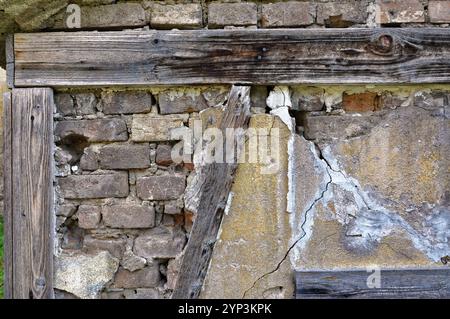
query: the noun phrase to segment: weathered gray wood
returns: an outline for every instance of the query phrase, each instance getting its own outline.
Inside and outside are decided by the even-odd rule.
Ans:
[[[14,69],[15,65],[14,58],[14,35],[9,33],[6,37],[5,42],[6,64],[6,81],[7,85],[10,89],[14,87]]]
[[[217,163],[205,164],[195,169],[197,173],[195,186],[198,190],[199,202],[189,240],[185,249],[176,286],[173,293],[172,298],[176,299],[187,298],[197,298],[200,293],[210,260],[232,183],[234,173],[237,167],[237,138],[234,142],[234,163]],[[247,128],[250,115],[250,87],[242,86],[233,86],[219,126],[224,137],[226,128]]]
[[[13,241],[12,224],[12,175],[11,164],[12,156],[11,121],[12,120],[11,115],[12,108],[11,103],[11,92],[3,93],[3,137],[4,141],[3,148],[3,157],[4,161],[3,168],[4,192],[4,210],[3,215],[4,221],[3,225],[4,229],[4,237],[3,241],[4,249],[3,259],[4,269],[4,279],[3,286],[5,299],[12,299],[12,269],[13,265],[12,246]]]
[[[54,231],[53,224],[52,148],[53,142],[53,90],[46,88],[31,88],[29,89],[13,89],[12,94],[11,134],[12,142],[11,156],[12,168],[12,174],[9,180],[12,185],[13,248],[13,265],[12,298],[19,299],[32,299],[51,298],[53,294],[53,245],[52,240]]]
[[[313,298],[450,298],[450,268],[446,267],[432,269],[388,269],[380,271],[380,288],[369,288],[367,283],[368,279],[373,273],[362,270],[336,271],[301,271],[296,273],[296,295],[297,299]]]
[[[75,32],[16,34],[14,40],[15,62],[15,85],[19,87],[31,86],[73,87],[77,86],[202,84],[209,83],[255,84],[328,83],[427,83],[450,82],[450,28],[381,28],[377,29],[296,29],[222,30],[157,31]]]

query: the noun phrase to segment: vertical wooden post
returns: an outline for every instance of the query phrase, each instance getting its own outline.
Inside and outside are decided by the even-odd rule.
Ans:
[[[12,174],[11,166],[12,164],[12,155],[11,145],[12,147],[11,130],[12,121],[11,112],[12,108],[11,103],[11,92],[3,93],[3,108],[4,112],[3,135],[4,139],[3,152],[4,165],[3,169],[4,185],[4,210],[3,214],[4,220],[4,279],[4,298],[8,299],[12,299],[12,245],[13,241],[12,230],[12,180],[11,182]]]
[[[5,257],[7,272],[6,296],[10,298],[30,299],[53,298],[53,235],[54,231],[53,222],[52,150],[53,142],[53,90],[48,88],[27,88],[25,89],[13,89],[9,105],[5,103],[5,209],[7,236],[7,251]]]
[[[12,89],[14,86],[15,67],[14,46],[14,35],[9,33],[6,37],[5,42],[6,64],[6,80],[8,88]]]

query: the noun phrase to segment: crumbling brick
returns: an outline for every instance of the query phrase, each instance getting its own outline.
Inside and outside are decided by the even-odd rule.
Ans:
[[[155,4],[157,3],[151,5],[151,24],[152,28],[163,29],[180,28],[178,29],[197,28],[201,28],[203,24],[202,21],[202,9],[201,5],[197,3],[185,4],[175,4],[171,5],[167,4]]]
[[[161,92],[158,96],[159,109],[161,114],[188,113],[193,112],[197,112],[207,108],[208,104],[203,95],[198,90],[196,91],[186,93],[180,90],[173,89]]]
[[[148,288],[157,287],[159,284],[161,279],[158,264],[149,265],[142,269],[133,272],[120,268],[116,274],[114,281],[113,288]]]
[[[155,224],[155,211],[152,206],[144,205],[138,205],[124,204],[122,205],[118,205],[104,206],[102,209],[102,215],[105,226],[113,228],[152,228]]]
[[[98,155],[96,151],[91,147],[87,147],[86,149],[85,147],[83,154],[80,159],[80,166],[82,170],[86,170],[90,171],[97,170],[99,166],[98,163]]]
[[[173,163],[171,154],[172,148],[170,145],[167,145],[161,144],[157,146],[156,153],[156,163],[159,165],[164,166],[168,166],[172,164]]]
[[[92,120],[65,120],[57,122],[55,128],[55,135],[60,139],[67,138],[73,136],[81,136],[86,138],[88,142],[126,141],[128,137],[127,129],[125,121],[121,119],[96,119]]]
[[[179,198],[184,192],[186,184],[185,180],[185,176],[179,175],[171,175],[151,176],[138,178],[136,188],[137,186],[137,194],[141,199],[152,200],[171,200]]]
[[[87,205],[80,205],[77,212],[78,224],[79,227],[85,229],[93,229],[98,227],[100,221],[101,215],[100,213],[101,209],[99,206]]]
[[[411,23],[420,23],[425,22],[425,12],[424,7],[420,0],[405,0],[401,1],[393,0],[377,0],[377,4],[378,8],[377,13],[377,22],[384,24]]]
[[[317,6],[317,23],[329,27],[338,27],[336,28],[348,27],[355,24],[365,24],[368,16],[367,9],[368,4],[367,1],[358,1],[350,0],[346,1],[319,3]]]
[[[257,4],[249,2],[233,3],[224,3],[214,2],[209,4],[208,11],[208,26],[212,28],[218,28],[226,26],[248,26],[257,24]]]
[[[103,238],[101,239],[93,237],[90,235],[85,235],[83,243],[83,249],[89,252],[108,251],[111,255],[120,260],[123,256],[125,251],[126,240],[122,238]]]
[[[186,241],[185,235],[181,232],[167,227],[161,226],[147,231],[136,238],[134,248],[134,253],[147,259],[160,258],[174,258],[181,253]]]
[[[298,27],[313,24],[315,19],[315,9],[311,2],[287,1],[289,2],[282,2],[263,4],[262,7],[262,26],[266,28],[275,27]]]
[[[122,28],[143,26],[147,24],[145,12],[141,4],[137,3],[117,3],[117,4],[94,6],[95,7],[85,6],[81,7],[81,28],[111,28],[118,27]]]
[[[441,0],[439,1],[429,1],[428,6],[428,12],[431,24],[432,23],[450,23],[450,1]]]
[[[126,197],[129,191],[128,180],[128,174],[125,172],[116,172],[100,175],[74,175],[58,178],[58,182],[60,193],[64,198],[73,199],[103,198],[114,197]]]
[[[300,111],[320,111],[323,109],[325,101],[324,94],[324,90],[321,88],[311,87],[306,90],[302,88],[302,89],[294,89],[291,99],[292,103],[292,109]]]
[[[103,92],[101,95],[102,107],[103,113],[108,114],[122,114],[141,113],[145,113],[150,112],[151,108],[153,104],[153,98],[151,94],[147,92],[131,92],[126,91],[122,92]]]
[[[133,169],[146,168],[150,166],[150,149],[148,144],[137,144],[133,145],[110,145],[102,147],[99,151],[99,164],[101,168],[110,169]]]
[[[380,98],[378,94],[374,92],[364,92],[362,93],[349,94],[345,93],[343,94],[342,107],[346,112],[363,112],[376,111],[381,107],[380,102]]]
[[[152,114],[140,114],[136,115],[133,115],[132,124],[132,135],[131,140],[138,142],[149,142],[166,141],[173,140],[171,133],[172,130],[183,126],[183,119],[179,116],[172,115],[164,116],[156,116]]]

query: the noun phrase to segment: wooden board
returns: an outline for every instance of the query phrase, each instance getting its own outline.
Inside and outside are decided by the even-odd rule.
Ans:
[[[8,88],[12,89],[14,86],[14,66],[15,68],[14,61],[15,61],[14,56],[14,37],[12,34],[8,34],[5,39],[5,43],[6,63],[6,81]]]
[[[450,28],[378,28],[374,29],[289,29],[225,30],[146,31],[76,32],[14,34],[14,85],[18,87],[41,86],[63,87],[84,86],[117,86],[207,84],[218,83],[274,85],[304,83],[328,83],[332,84],[355,83],[450,83]]]
[[[432,269],[400,269],[380,270],[380,284],[379,288],[369,288],[367,282],[374,283],[369,276],[375,273],[373,271],[369,272],[362,270],[336,271],[302,271],[296,273],[296,295],[297,299],[317,298],[421,298],[450,298],[450,268],[446,267]]]
[[[12,214],[12,257],[6,262],[12,266],[12,281],[9,286],[13,291],[6,294],[11,297],[17,299],[32,299],[51,298],[53,294],[52,280],[53,276],[53,211],[52,157],[53,137],[53,90],[46,88],[32,88],[28,89],[12,89],[12,111],[6,114],[5,121],[9,127],[10,134],[4,142],[10,145],[5,148],[9,153],[4,156],[11,159],[11,164],[5,172],[5,187],[8,191],[5,196],[6,209],[11,210],[5,214]]]
[[[4,208],[3,215],[4,221],[3,225],[4,229],[4,236],[3,240],[4,250],[3,258],[4,272],[4,279],[3,286],[5,299],[12,299],[12,293],[12,245],[13,241],[12,226],[12,165],[12,144],[11,133],[12,119],[11,114],[12,110],[11,99],[11,92],[3,93],[3,136],[4,140],[3,145],[3,156],[4,160],[3,165],[4,197]]]
[[[199,199],[194,222],[187,245],[185,249],[176,286],[171,297],[175,299],[197,298],[200,294],[217,236],[237,165],[237,150],[234,154],[234,163],[218,163],[206,164],[196,168],[195,191]],[[250,115],[250,86],[233,86],[230,93],[219,127],[222,131],[224,137],[226,128],[247,128]],[[238,146],[235,140],[235,151]]]

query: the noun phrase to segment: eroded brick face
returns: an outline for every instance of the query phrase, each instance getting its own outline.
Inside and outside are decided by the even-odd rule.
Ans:
[[[409,23],[420,23],[425,22],[425,10],[423,5],[420,0],[406,0],[402,1],[390,0],[377,0],[377,5],[379,6],[378,17],[379,23],[384,24]]]
[[[310,25],[314,23],[315,12],[315,8],[311,2],[288,1],[288,2],[271,3],[262,5],[262,27],[294,27]]]
[[[125,141],[128,139],[127,127],[125,121],[119,118],[115,118],[113,119],[102,119],[70,120],[65,120],[57,122],[55,129],[55,134],[58,139],[63,139],[72,137],[72,136],[85,138],[89,142],[102,142]]]
[[[350,112],[364,112],[375,111],[381,107],[380,102],[380,98],[378,94],[374,92],[366,92],[362,93],[348,94],[344,93],[342,102],[342,106],[345,111]]]
[[[155,223],[155,211],[153,206],[143,205],[128,205],[124,204],[122,205],[118,205],[104,206],[102,209],[102,216],[105,226],[112,228],[150,228],[154,227]]]
[[[153,104],[153,98],[151,94],[147,92],[125,92],[106,92],[102,94],[102,107],[103,113],[108,114],[122,114],[145,113],[150,112],[151,108]]]
[[[139,169],[146,168],[150,166],[150,149],[147,143],[142,144],[122,145],[111,145],[103,146],[100,150],[98,154],[99,166],[105,169]]]
[[[202,8],[200,4],[196,3],[188,4],[164,4],[152,3],[149,9],[151,18],[151,25],[153,28],[168,29],[175,28],[186,29],[199,28],[203,26]]]
[[[177,199],[183,194],[185,187],[185,177],[181,175],[161,175],[159,176],[154,176],[142,177],[137,180],[137,196],[142,199],[155,200],[170,200]]]
[[[125,197],[129,194],[128,175],[126,172],[113,172],[115,173],[110,173],[98,175],[74,175],[63,177],[58,179],[59,190],[64,198],[77,199],[102,198],[115,197]]]
[[[428,4],[428,12],[430,20],[430,22],[435,23],[450,23],[450,1],[443,0],[440,1],[429,1]]]
[[[257,7],[256,3],[249,2],[235,3],[224,3],[214,2],[209,4],[208,9],[208,15],[209,27],[216,28],[227,26],[249,26],[257,24]]]

